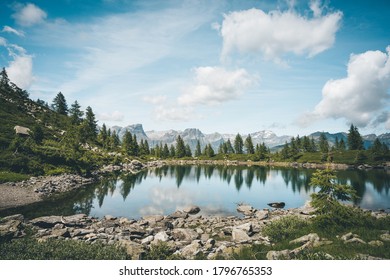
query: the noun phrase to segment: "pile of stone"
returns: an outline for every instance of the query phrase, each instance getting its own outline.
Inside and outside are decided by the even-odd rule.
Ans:
[[[51,195],[59,193],[64,193],[92,183],[96,180],[93,178],[88,178],[73,174],[62,174],[64,175],[52,176],[46,176],[32,177],[26,181],[6,183],[7,184],[16,187],[20,187],[24,188],[31,189],[40,196],[43,197],[51,196]]]
[[[165,161],[154,161],[143,163],[140,161],[136,160],[132,160],[131,162],[125,163],[115,165],[113,164],[103,166],[97,173],[103,174],[108,173],[116,172],[116,171],[132,173],[137,173],[142,170],[148,168],[157,168],[161,167],[165,165]]]
[[[35,192],[44,197],[50,196],[54,194],[63,193],[80,188],[81,187],[90,184],[94,182],[94,178],[86,178],[78,175],[70,174],[64,174],[57,176],[35,177],[30,178],[26,183],[28,187],[33,187]]]

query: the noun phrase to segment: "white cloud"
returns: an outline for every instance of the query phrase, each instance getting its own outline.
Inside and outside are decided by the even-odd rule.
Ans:
[[[31,55],[22,55],[18,56],[15,56],[13,61],[11,61],[9,65],[6,69],[6,70],[11,81],[15,83],[18,86],[23,89],[28,89],[32,83],[34,79],[33,78],[32,70],[33,64]]]
[[[147,96],[143,97],[143,101],[154,105],[158,105],[166,102],[167,98],[167,96],[163,95],[158,95],[154,96]]]
[[[115,112],[107,113],[108,112],[98,113],[97,116],[98,120],[101,121],[123,121],[124,117],[124,114],[118,111],[113,111]]]
[[[33,4],[29,3],[25,5],[18,4],[15,8],[17,12],[12,15],[12,16],[16,21],[19,25],[28,27],[37,24],[44,22],[44,21],[47,17],[47,13],[35,5]]]
[[[189,86],[178,99],[178,103],[181,105],[191,106],[196,105],[213,105],[236,99],[243,94],[246,89],[255,81],[254,77],[250,76],[245,69],[240,69],[232,71],[229,71],[221,67],[199,67],[194,69],[195,77],[193,85]]]
[[[156,120],[161,121],[187,121],[192,120],[198,117],[194,112],[194,109],[190,107],[186,106],[181,106],[169,104],[165,103],[156,107],[153,113],[153,116]]]
[[[9,44],[4,38],[0,37],[0,45],[6,48],[9,54],[12,59],[9,63],[8,67],[6,69],[9,79],[18,86],[23,89],[28,89],[31,85],[34,79],[33,74],[33,56],[28,54],[25,49],[17,45],[13,44]]]
[[[2,32],[5,32],[14,34],[18,36],[23,37],[25,36],[23,31],[19,31],[9,26],[4,26]]]
[[[317,1],[312,1],[310,5],[314,15],[315,16],[311,18],[297,14],[292,8],[284,12],[275,10],[268,13],[256,8],[247,10],[234,12],[225,15],[220,32],[223,38],[222,59],[224,59],[230,54],[237,50],[240,53],[262,54],[264,58],[278,62],[282,61],[282,56],[288,53],[292,53],[298,55],[306,55],[310,57],[314,56],[330,48],[334,43],[335,39],[335,35],[339,28],[342,15],[339,11],[322,15],[322,9]]]
[[[357,55],[351,54],[347,69],[347,77],[342,79],[334,80],[329,80],[324,86],[322,90],[322,99],[312,112],[307,117],[313,119],[332,118],[336,119],[343,118],[349,122],[361,127],[369,125],[375,126],[388,121],[388,113],[382,111],[389,104],[390,76],[390,45],[386,52],[376,51],[368,51]]]

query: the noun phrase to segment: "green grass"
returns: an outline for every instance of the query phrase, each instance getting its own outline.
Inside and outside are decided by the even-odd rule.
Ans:
[[[39,242],[33,238],[27,237],[28,238],[16,239],[8,242],[0,243],[0,259],[7,260],[119,260],[132,259],[127,254],[124,248],[112,245],[104,245],[100,243],[90,244],[73,240],[48,240],[44,242]]]
[[[26,180],[30,178],[30,176],[26,174],[22,174],[13,172],[6,171],[2,171],[1,173],[0,171],[0,183],[11,182],[16,182]]]

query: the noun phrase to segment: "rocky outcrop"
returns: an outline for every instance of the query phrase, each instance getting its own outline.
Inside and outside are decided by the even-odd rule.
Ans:
[[[305,250],[333,243],[315,233],[311,233],[289,242],[296,248],[278,251],[272,250],[272,244],[268,237],[262,235],[262,228],[268,223],[278,219],[282,216],[293,215],[306,219],[312,216],[302,213],[303,209],[279,209],[271,211],[258,210],[248,205],[244,208],[238,208],[242,211],[247,210],[245,217],[232,216],[228,217],[205,217],[198,215],[190,215],[186,212],[178,211],[170,215],[149,215],[137,220],[125,218],[119,218],[108,215],[101,219],[90,217],[84,214],[77,214],[69,216],[51,216],[39,217],[28,221],[21,215],[14,215],[0,219],[0,237],[8,239],[24,237],[24,228],[32,227],[35,233],[34,237],[41,242],[50,239],[70,239],[88,243],[118,244],[126,248],[127,252],[134,259],[142,259],[144,255],[154,247],[164,243],[174,255],[187,259],[192,259],[201,254],[209,259],[213,259],[219,256],[229,258],[233,252],[245,246],[256,244],[270,246],[267,255],[267,259],[289,259],[294,258]],[[368,242],[370,246],[383,246],[384,242],[390,242],[390,232],[385,232],[378,237],[382,239]],[[339,238],[347,243],[367,243],[352,233],[347,233]],[[191,205],[189,212],[197,212],[199,207]]]

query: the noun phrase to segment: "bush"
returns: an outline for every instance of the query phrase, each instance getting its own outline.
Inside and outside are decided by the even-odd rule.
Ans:
[[[309,222],[300,218],[296,216],[287,216],[279,219],[271,222],[271,223],[266,225],[262,231],[262,233],[270,238],[274,242],[279,242],[287,239],[291,239],[296,238],[307,233],[309,226]]]

